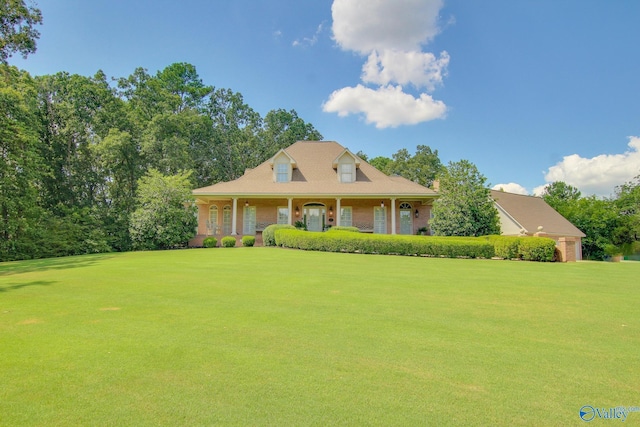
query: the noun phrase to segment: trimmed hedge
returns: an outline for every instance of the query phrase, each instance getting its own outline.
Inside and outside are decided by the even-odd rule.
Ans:
[[[361,230],[357,227],[353,226],[333,226],[327,231],[342,231],[355,232],[359,233],[360,231]]]
[[[486,236],[487,239],[493,243],[495,250],[495,256],[504,259],[518,259],[530,261],[550,262],[555,260],[556,243],[552,238],[521,236]]]
[[[213,248],[217,246],[217,239],[214,237],[207,237],[203,239],[203,247],[206,248]]]
[[[262,233],[263,245],[266,246],[276,246],[275,236],[274,234],[276,230],[281,229],[297,229],[294,226],[286,224],[272,224],[266,227],[265,227]]]
[[[306,250],[334,252],[410,255],[458,258],[488,258],[521,259],[531,261],[554,261],[555,241],[549,238],[501,236],[469,237],[420,236],[402,235],[368,234],[342,230],[334,230],[328,233],[314,232],[306,232],[301,230],[285,228],[275,229],[275,246]]]
[[[235,247],[237,242],[235,237],[231,236],[226,236],[221,239],[222,247],[229,248]]]
[[[253,247],[256,239],[255,236],[248,235],[244,235],[241,240],[244,247]]]
[[[306,232],[298,230],[280,229],[275,232],[276,245],[296,249],[335,252],[365,253],[372,254],[421,255],[428,256],[482,258],[490,258],[494,256],[493,245],[485,239],[470,237],[432,237],[400,235],[369,234],[338,230],[330,233]]]

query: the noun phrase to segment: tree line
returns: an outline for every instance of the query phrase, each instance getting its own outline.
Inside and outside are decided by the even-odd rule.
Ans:
[[[190,189],[222,181],[233,180],[297,140],[318,140],[323,137],[313,126],[298,116],[295,110],[273,109],[263,117],[246,103],[240,93],[203,84],[192,64],[175,62],[153,75],[140,67],[127,77],[110,79],[101,71],[90,77],[66,73],[32,77],[28,72],[0,63],[0,261],[111,251],[125,251],[135,247],[131,227],[133,213],[140,205],[138,190],[142,177],[183,176]]]

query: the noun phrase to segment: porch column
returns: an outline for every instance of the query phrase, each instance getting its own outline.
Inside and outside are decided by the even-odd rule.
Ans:
[[[232,209],[232,227],[231,234],[233,235],[237,235],[237,198],[233,198]]]
[[[292,225],[292,218],[294,214],[292,208],[292,198],[288,198],[288,225]]]
[[[341,200],[340,198],[336,198],[336,226],[341,226]]]
[[[396,214],[395,203],[396,199],[395,198],[391,198],[391,226],[392,230],[391,234],[396,234]]]

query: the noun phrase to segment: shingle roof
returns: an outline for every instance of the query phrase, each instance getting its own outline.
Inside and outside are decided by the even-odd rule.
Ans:
[[[529,233],[537,233],[539,225],[543,227],[542,231],[549,234],[577,237],[584,237],[586,235],[556,211],[541,198],[532,196],[522,195],[493,190],[491,190],[491,196],[500,207],[505,211]]]
[[[296,162],[297,168],[293,170],[292,181],[285,183],[274,182],[272,168],[269,160],[250,170],[234,181],[223,182],[193,190],[195,196],[254,196],[258,197],[277,196],[298,196],[307,195],[311,196],[400,197],[437,197],[437,193],[421,185],[400,177],[389,177],[361,159],[356,172],[356,183],[340,183],[333,164],[337,157],[345,151],[345,147],[333,141],[298,141],[284,150]]]

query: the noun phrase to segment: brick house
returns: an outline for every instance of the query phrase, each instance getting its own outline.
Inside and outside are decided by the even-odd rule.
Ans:
[[[301,220],[310,231],[322,231],[332,226],[354,226],[365,232],[392,234],[415,234],[421,229],[427,228],[433,201],[437,196],[437,192],[398,176],[387,176],[336,142],[328,141],[299,141],[277,153],[269,160],[250,170],[234,181],[224,182],[193,190],[198,208],[198,224],[197,236],[189,243],[197,247],[207,235],[221,236],[232,235],[258,235],[266,226],[274,223],[294,225]]]

